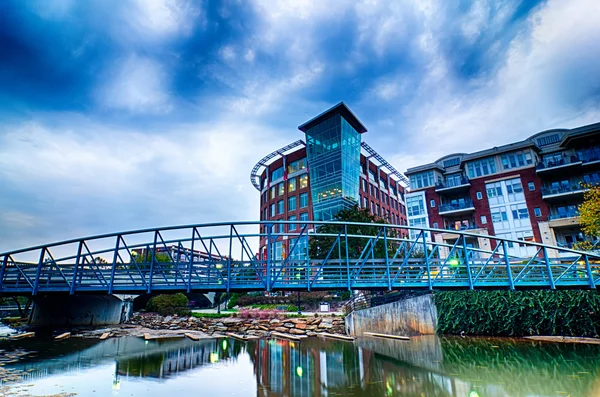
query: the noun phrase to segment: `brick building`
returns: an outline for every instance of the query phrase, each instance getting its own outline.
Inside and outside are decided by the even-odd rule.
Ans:
[[[585,185],[600,183],[600,122],[570,130],[559,129],[540,132],[522,141],[471,153],[458,153],[447,155],[432,163],[407,169],[406,175],[410,178],[410,191],[406,196],[408,225],[437,228],[447,230],[427,237],[439,242],[455,243],[457,236],[452,230],[466,230],[478,234],[485,234],[525,241],[533,241],[570,248],[573,243],[586,239],[580,228],[577,206],[582,202]],[[510,254],[525,256],[535,254],[535,248],[509,242]],[[469,238],[467,244],[477,248],[493,249],[485,239]]]
[[[251,173],[251,181],[260,194],[260,220],[298,221],[298,224],[280,225],[272,233],[300,233],[303,221],[328,221],[340,210],[357,204],[393,224],[403,225],[407,223],[404,195],[405,189],[402,183],[407,182],[406,178],[361,139],[367,130],[346,105],[342,102],[298,127],[305,135],[305,140],[299,140],[267,155],[256,164]],[[307,239],[305,234],[298,242],[278,235],[273,247],[273,259],[288,257],[288,251],[295,245],[294,255],[301,257],[307,248]],[[266,236],[260,238],[260,256],[266,257]],[[261,234],[266,233],[266,226],[260,229]]]

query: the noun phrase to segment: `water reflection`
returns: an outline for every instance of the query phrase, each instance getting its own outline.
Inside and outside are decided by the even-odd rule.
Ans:
[[[23,382],[35,383],[45,392],[43,385],[58,383],[65,374],[76,375],[82,382],[73,384],[78,395],[95,395],[97,388],[111,387],[116,394],[130,395],[161,396],[176,390],[179,396],[198,395],[198,382],[202,382],[202,392],[214,395],[232,395],[268,397],[383,396],[495,397],[548,396],[600,396],[600,346],[551,344],[505,339],[474,339],[423,337],[407,342],[367,338],[351,343],[333,340],[306,339],[301,342],[267,339],[245,342],[230,339],[191,341],[184,339],[148,342],[138,338],[122,338],[100,342],[75,339],[61,343],[38,341],[21,341],[18,347],[39,352],[35,357],[27,357],[6,367],[23,370]],[[104,376],[94,375],[97,379],[112,380],[112,384],[94,385],[94,391],[86,383],[91,371],[101,372]],[[0,349],[11,350],[5,342]]]

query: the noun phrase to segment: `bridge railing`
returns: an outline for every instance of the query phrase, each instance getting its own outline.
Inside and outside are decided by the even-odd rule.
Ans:
[[[156,291],[193,291],[308,290],[360,289],[371,290],[459,288],[596,288],[600,282],[600,255],[526,241],[506,239],[465,231],[448,232],[443,230],[396,225],[329,222],[305,222],[293,231],[275,233],[274,230],[287,230],[295,222],[246,222],[180,226],[132,231],[82,238],[17,250],[0,254],[0,294],[32,294],[57,292],[80,293],[136,293]],[[265,249],[258,254],[260,245]]]

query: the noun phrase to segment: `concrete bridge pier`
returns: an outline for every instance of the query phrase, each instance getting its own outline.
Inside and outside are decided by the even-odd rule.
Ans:
[[[111,325],[123,323],[130,319],[133,309],[133,300],[136,295],[51,295],[45,296],[41,295],[34,298],[34,305],[30,319],[30,325],[35,326],[88,326]]]

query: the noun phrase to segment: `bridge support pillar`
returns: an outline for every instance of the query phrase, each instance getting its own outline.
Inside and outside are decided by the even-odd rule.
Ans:
[[[31,326],[88,326],[111,325],[123,323],[130,319],[133,309],[133,295],[106,295],[102,296],[90,295],[43,295],[34,297],[34,307],[30,319]]]

